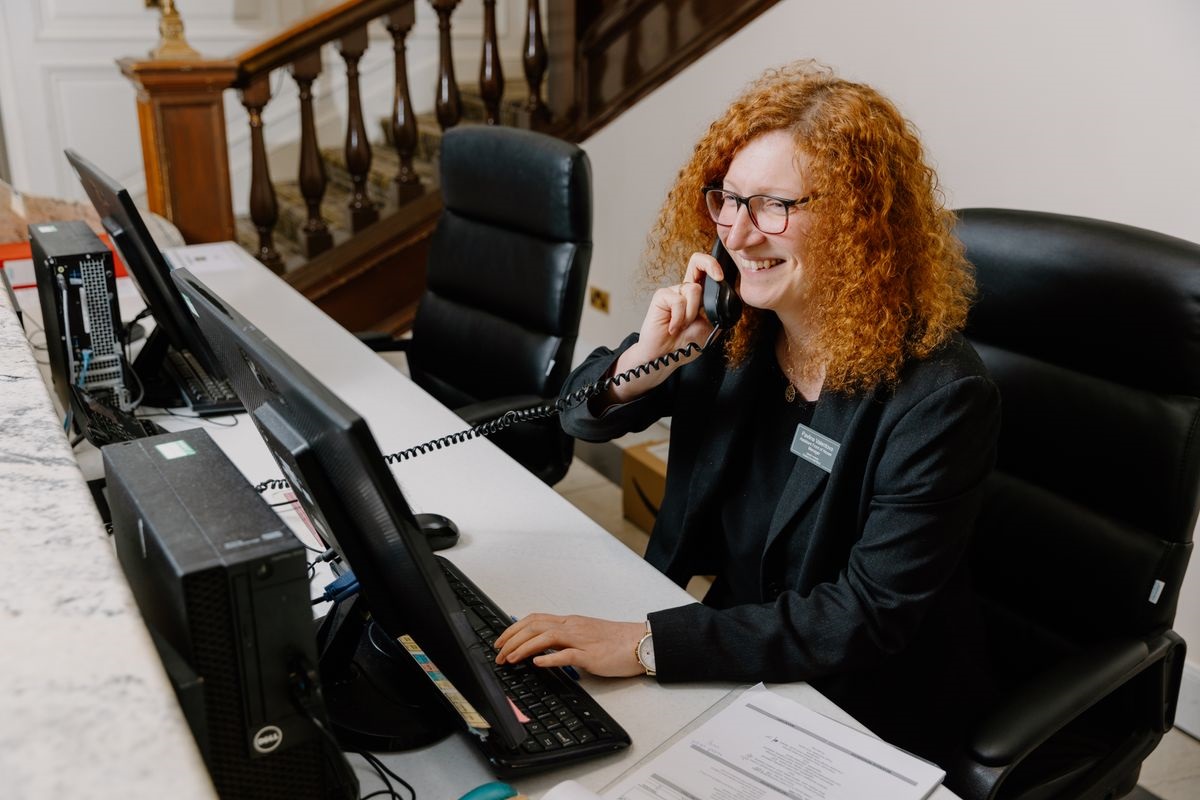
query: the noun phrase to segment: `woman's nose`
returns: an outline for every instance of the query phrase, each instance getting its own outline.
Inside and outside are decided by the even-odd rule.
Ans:
[[[730,227],[725,239],[726,248],[732,250],[739,250],[756,243],[764,235],[754,226],[750,216],[748,206],[742,205],[737,210],[734,222]]]

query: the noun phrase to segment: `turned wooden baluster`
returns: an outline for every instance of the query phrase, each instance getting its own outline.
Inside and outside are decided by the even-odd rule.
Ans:
[[[249,116],[251,143],[252,169],[250,197],[250,213],[259,235],[259,247],[256,257],[277,275],[284,271],[283,260],[273,246],[273,229],[279,217],[275,193],[270,177],[264,138],[261,112],[270,99],[269,74],[264,74],[251,82],[241,93],[241,101]]]
[[[504,81],[499,53],[496,29],[495,12],[496,0],[484,0],[485,23],[479,81],[481,94],[486,110],[486,123],[490,125],[500,124],[500,104],[503,93]]]
[[[327,186],[327,178],[322,157],[318,147],[311,88],[313,82],[320,74],[322,65],[320,49],[292,62],[291,73],[298,86],[301,116],[301,132],[299,174],[299,186],[307,207],[307,220],[303,230],[306,256],[311,258],[332,247],[332,236],[320,213],[321,202]]]
[[[439,75],[436,96],[436,114],[440,127],[445,130],[457,124],[462,116],[460,91],[455,79],[451,46],[451,16],[460,0],[430,0],[431,4],[438,15],[439,21],[439,46],[440,60]]]
[[[548,55],[542,31],[540,4],[537,0],[528,0],[524,44],[523,62],[529,93],[526,108],[534,129],[547,124],[550,117],[548,108],[540,98],[541,87],[548,60]]]
[[[418,142],[418,133],[416,117],[412,107],[407,76],[406,57],[406,38],[415,23],[415,4],[410,4],[388,15],[387,29],[393,37],[395,86],[392,113],[390,123],[393,144],[399,156],[400,162],[398,172],[395,178],[398,204],[403,204],[421,195],[423,190],[420,178],[414,170],[413,161]]]
[[[344,36],[339,43],[339,50],[346,64],[348,95],[348,118],[345,151],[346,166],[353,184],[352,196],[348,204],[352,230],[356,233],[378,220],[378,210],[367,194],[366,186],[372,159],[371,149],[367,136],[362,112],[359,85],[358,63],[368,44],[367,30],[365,26]]]

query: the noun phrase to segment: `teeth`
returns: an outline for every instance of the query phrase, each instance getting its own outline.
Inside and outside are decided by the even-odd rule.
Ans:
[[[760,260],[751,260],[741,259],[742,267],[751,271],[758,271],[768,269],[782,262],[782,259]]]

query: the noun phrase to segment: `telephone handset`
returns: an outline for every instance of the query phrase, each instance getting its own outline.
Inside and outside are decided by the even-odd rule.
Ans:
[[[742,313],[743,303],[736,290],[739,274],[738,268],[718,237],[714,242],[711,253],[712,257],[717,260],[723,270],[724,280],[717,281],[706,276],[703,292],[703,303],[705,312],[709,320],[716,328],[727,330],[735,325]]]

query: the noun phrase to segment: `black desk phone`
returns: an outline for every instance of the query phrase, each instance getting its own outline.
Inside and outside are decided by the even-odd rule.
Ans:
[[[740,275],[738,268],[718,237],[713,244],[711,255],[722,267],[724,277],[723,281],[716,281],[706,276],[703,293],[703,306],[709,321],[718,328],[726,330],[736,324],[742,314],[743,304],[737,292],[737,285]]]

